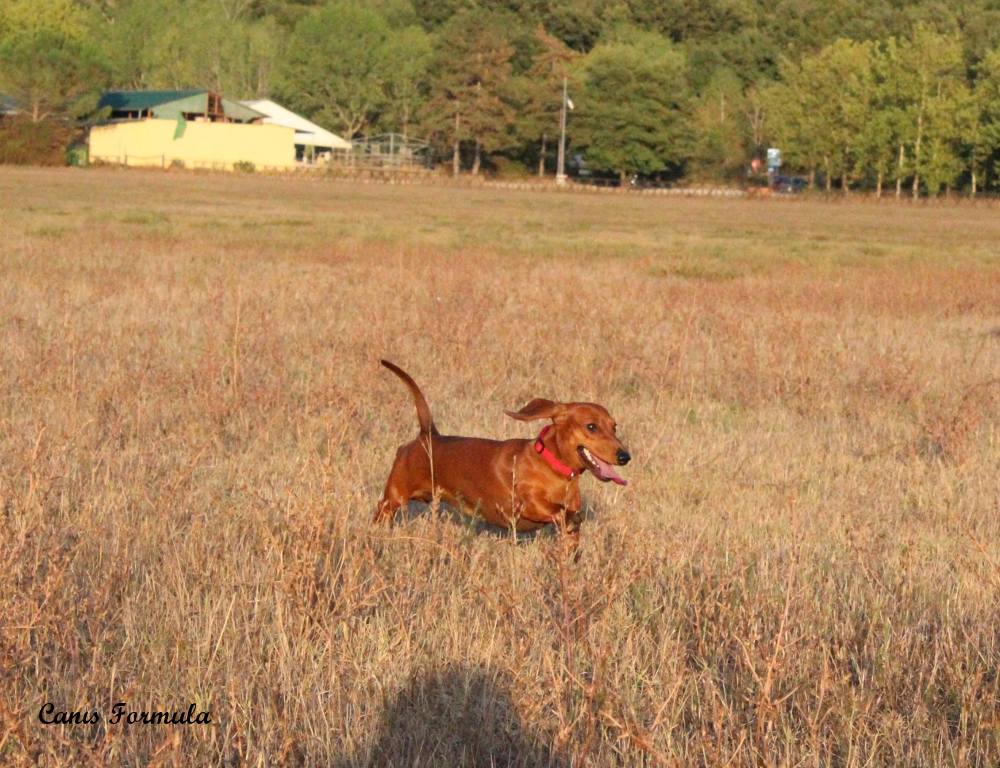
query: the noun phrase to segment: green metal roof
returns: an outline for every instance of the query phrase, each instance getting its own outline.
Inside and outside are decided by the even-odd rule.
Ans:
[[[114,112],[143,112],[148,110],[153,117],[164,119],[176,119],[185,113],[205,114],[208,109],[208,96],[210,91],[205,89],[162,91],[110,91],[103,94],[99,103],[99,107],[108,107]],[[229,99],[221,98],[222,112],[233,121],[248,122],[265,116],[263,114]]]
[[[263,113],[229,99],[223,98],[222,103],[224,114],[231,119],[241,121],[248,121],[266,117]]]
[[[185,100],[198,95],[207,96],[207,89],[187,90],[128,91],[109,91],[102,94],[98,107],[110,107],[115,111],[140,111],[150,109],[176,101]]]

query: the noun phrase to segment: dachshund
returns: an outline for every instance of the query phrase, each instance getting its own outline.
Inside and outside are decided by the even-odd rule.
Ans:
[[[430,502],[435,495],[466,511],[471,511],[492,525],[531,531],[553,523],[569,535],[574,549],[578,546],[581,502],[579,479],[587,470],[601,482],[628,483],[613,468],[629,463],[631,456],[616,434],[616,423],[606,408],[594,403],[577,402],[565,403],[539,398],[533,399],[518,411],[505,411],[506,415],[521,421],[552,420],[535,439],[498,440],[441,435],[434,424],[427,401],[416,383],[405,371],[385,359],[379,362],[400,378],[408,388],[415,402],[420,432],[415,439],[399,447],[383,493],[374,516],[374,522],[392,521],[398,511],[411,500]]]

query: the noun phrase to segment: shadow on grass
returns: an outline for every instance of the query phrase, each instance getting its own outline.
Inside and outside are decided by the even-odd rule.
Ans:
[[[368,766],[408,768],[416,765],[478,768],[505,767],[531,768],[548,766],[563,768],[567,764],[555,756],[544,744],[541,736],[527,731],[509,695],[509,685],[503,676],[480,668],[462,665],[450,665],[441,669],[415,676],[386,705],[373,742],[362,754],[345,756],[339,767]]]
[[[510,538],[513,534],[519,543],[533,540],[539,537],[552,537],[558,534],[558,528],[552,524],[530,531],[512,532],[510,528],[505,528],[489,524],[477,516],[464,513],[452,504],[443,501],[433,504],[417,501],[412,501],[396,515],[395,523],[408,523],[420,518],[430,517],[466,528],[478,535],[496,538]],[[597,515],[594,507],[585,502],[582,509],[583,521],[594,521]]]

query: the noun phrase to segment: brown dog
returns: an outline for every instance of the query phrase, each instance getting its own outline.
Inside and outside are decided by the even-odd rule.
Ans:
[[[436,492],[446,501],[477,513],[490,524],[530,531],[554,522],[572,535],[574,544],[578,539],[580,506],[579,476],[588,470],[600,480],[626,484],[604,457],[612,457],[615,464],[625,465],[631,457],[616,435],[616,423],[604,407],[591,403],[561,403],[535,398],[519,411],[506,414],[522,421],[552,419],[535,440],[515,439],[504,441],[441,435],[434,425],[427,402],[416,383],[406,372],[385,359],[380,362],[403,380],[413,396],[421,429],[417,438],[399,448],[382,497],[375,514],[375,521],[392,520],[399,509],[411,500],[430,501]]]

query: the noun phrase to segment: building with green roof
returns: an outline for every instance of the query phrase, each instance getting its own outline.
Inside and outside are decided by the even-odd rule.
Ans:
[[[258,169],[285,169],[295,166],[294,129],[265,123],[263,113],[207,89],[130,91],[110,91],[103,94],[98,106],[106,111],[104,120],[89,131],[89,156],[91,161],[133,166],[230,169],[252,167]]]

